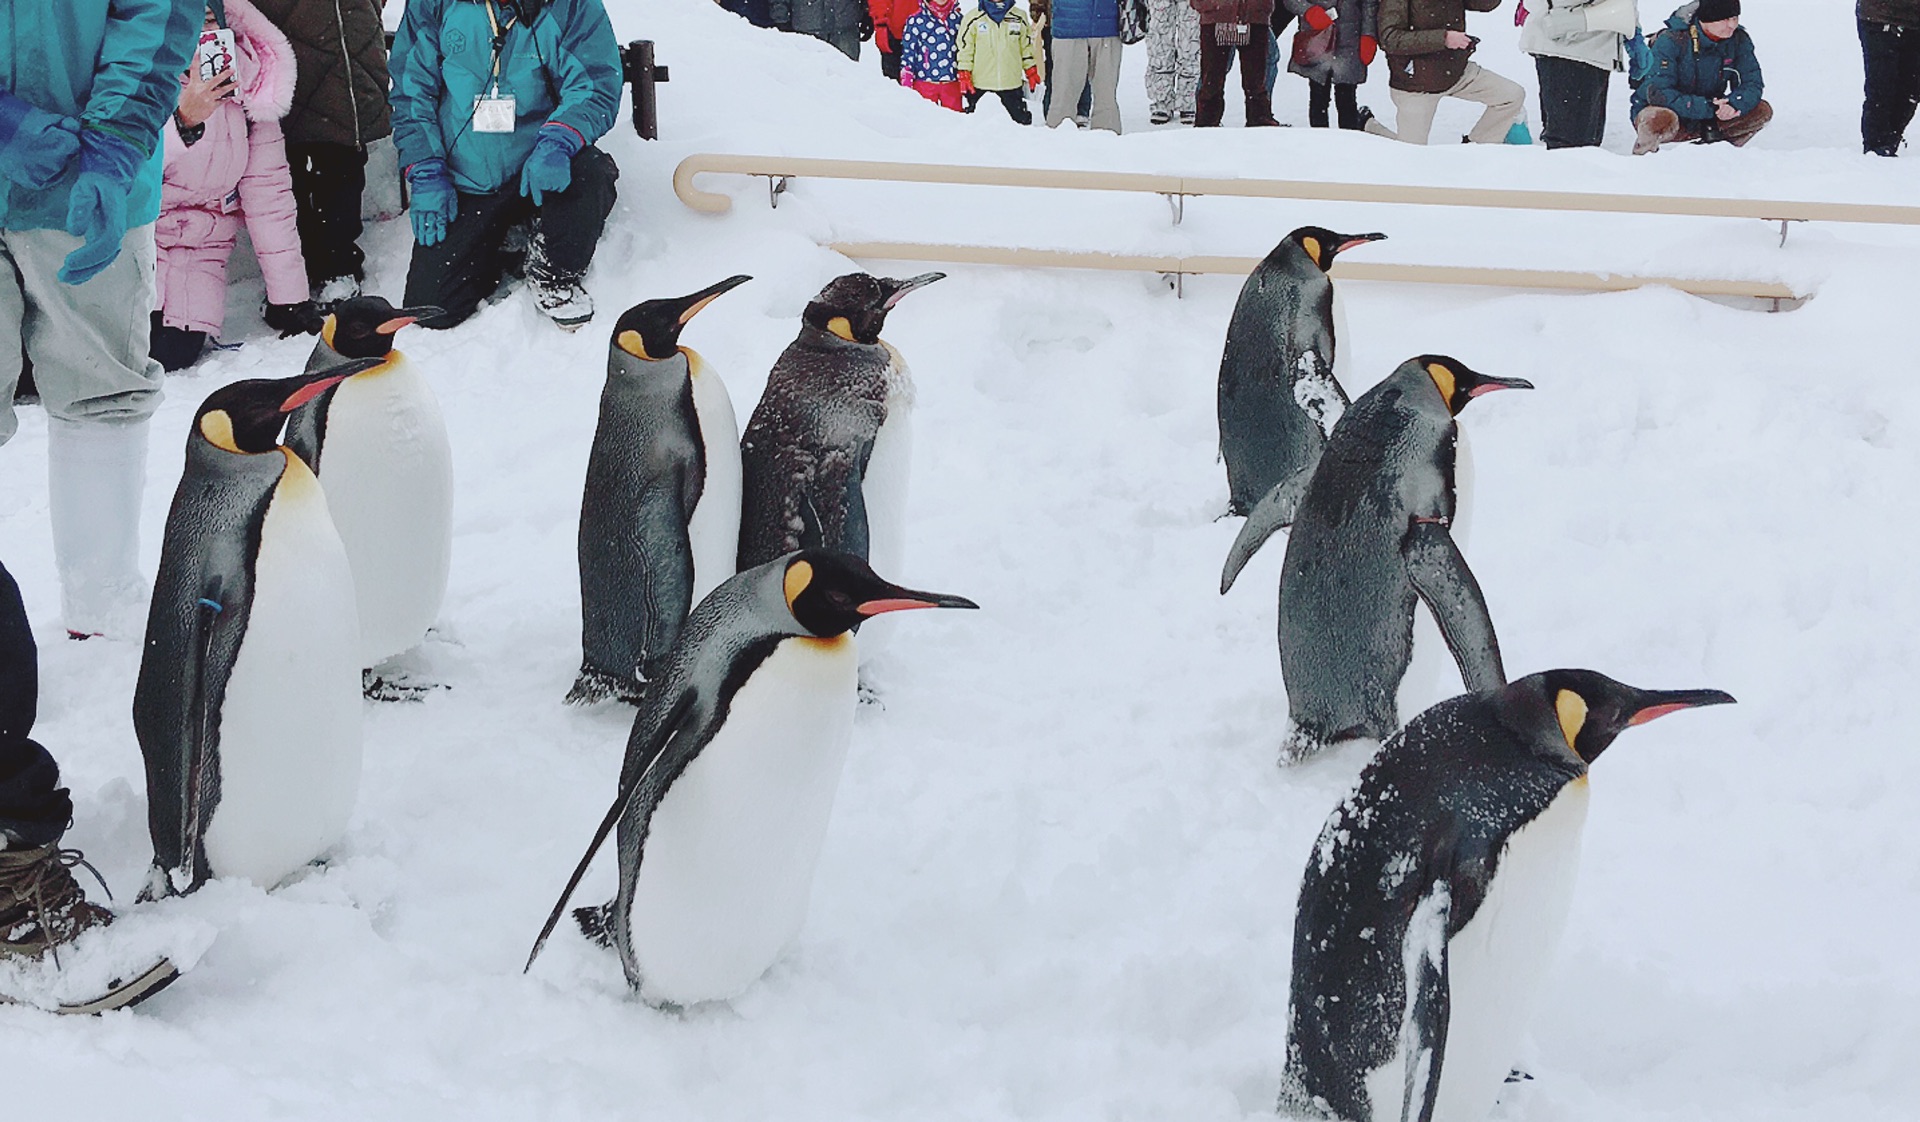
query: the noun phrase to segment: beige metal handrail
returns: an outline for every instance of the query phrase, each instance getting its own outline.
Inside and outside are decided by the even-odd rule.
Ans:
[[[1742,297],[1776,301],[1798,301],[1806,295],[1778,282],[1632,275],[1568,271],[1375,263],[1337,259],[1331,275],[1349,280],[1600,292],[1629,290],[1650,285],[1665,286],[1703,296]],[[1262,259],[1236,256],[1155,256],[1044,249],[889,242],[841,242],[828,247],[852,259],[974,264],[1036,268],[1069,268],[1160,273],[1174,277],[1207,274],[1246,276]]]
[[[724,213],[732,207],[729,196],[699,189],[694,178],[703,173],[729,173],[765,177],[776,182],[793,177],[1156,193],[1179,199],[1190,196],[1223,196],[1488,208],[1761,219],[1769,221],[1826,221],[1920,226],[1920,206],[1831,202],[1632,195],[1549,191],[1177,176],[1142,173],[824,159],[785,156],[700,153],[683,158],[673,174],[674,191],[688,207],[706,213]]]

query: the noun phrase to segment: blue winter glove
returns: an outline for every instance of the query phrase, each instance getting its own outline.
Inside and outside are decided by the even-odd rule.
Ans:
[[[580,133],[565,125],[549,122],[540,128],[537,142],[523,165],[519,193],[530,198],[536,206],[542,205],[544,192],[561,192],[569,186],[571,178],[570,160],[584,145],[584,139]]]
[[[121,134],[86,125],[79,132],[78,174],[71,191],[65,229],[69,234],[86,239],[83,245],[68,255],[57,276],[61,282],[79,286],[109,266],[117,257],[127,230],[128,202],[134,181],[149,157]]]
[[[33,189],[44,189],[57,180],[79,149],[79,122],[75,119],[43,111],[5,91],[0,91],[0,173],[21,186]]]
[[[411,194],[411,220],[416,242],[423,246],[433,246],[444,240],[447,229],[457,215],[457,196],[444,159],[435,157],[422,160],[412,165],[407,173]]]

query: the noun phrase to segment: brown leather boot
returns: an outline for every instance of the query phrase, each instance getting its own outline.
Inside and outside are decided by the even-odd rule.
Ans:
[[[63,849],[54,844],[38,848],[0,850],[0,960],[12,957],[40,958],[51,952],[57,961],[59,947],[73,942],[84,931],[111,923],[113,913],[89,901],[70,870],[80,864],[93,871],[79,850]]]

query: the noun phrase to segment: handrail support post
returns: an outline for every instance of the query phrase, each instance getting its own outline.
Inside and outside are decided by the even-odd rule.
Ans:
[[[1783,248],[1787,243],[1790,225],[1795,222],[1804,222],[1804,219],[1780,219],[1780,237],[1779,246]]]
[[[789,189],[791,177],[784,175],[770,175],[766,177],[768,179],[770,208],[777,209],[779,203],[779,196]]]
[[[1185,193],[1175,192],[1166,192],[1162,194],[1170,206],[1173,225],[1179,225],[1183,222]]]

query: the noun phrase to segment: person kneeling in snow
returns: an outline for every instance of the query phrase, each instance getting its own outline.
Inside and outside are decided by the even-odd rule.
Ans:
[[[923,0],[922,8],[907,19],[899,48],[900,83],[913,89],[924,97],[952,110],[962,111],[961,87],[956,66],[960,20],[957,0]]]
[[[493,292],[511,262],[504,246],[510,228],[532,220],[533,230],[526,247],[525,275],[540,310],[562,328],[575,329],[592,318],[594,304],[581,284],[615,200],[618,171],[613,158],[593,145],[615,122],[623,79],[617,44],[602,0],[408,0],[390,63],[395,140],[412,195],[411,216],[416,242],[405,289],[405,304],[439,306],[445,313],[419,322],[440,329],[461,323]]]
[[[996,93],[1011,119],[1026,126],[1033,120],[1025,94],[1039,85],[1040,76],[1032,26],[1025,13],[1015,6],[1015,0],[981,0],[980,8],[966,17],[960,29],[957,62],[959,87],[966,100],[966,112],[972,112],[986,93]]]
[[[1466,138],[1478,144],[1530,143],[1524,119],[1525,91],[1521,86],[1470,61],[1479,41],[1466,33],[1466,11],[1487,12],[1499,7],[1499,0],[1381,0],[1378,16],[1378,41],[1388,57],[1389,91],[1397,111],[1394,131],[1400,140],[1423,145],[1428,142],[1434,117],[1441,101],[1448,96],[1480,103],[1487,107]]]
[[[1772,107],[1763,99],[1764,82],[1751,39],[1740,26],[1740,0],[1700,0],[1677,9],[1652,43],[1653,59],[1650,73],[1634,95],[1632,107],[1636,130],[1635,154],[1657,151],[1662,143],[1695,141],[1703,143],[1726,141],[1742,147],[1772,119]]]
[[[324,321],[309,298],[306,268],[300,247],[291,177],[279,121],[290,106],[295,83],[293,51],[285,36],[244,0],[225,0],[223,12],[208,8],[204,28],[230,27],[235,37],[235,66],[204,77],[197,63],[187,71],[171,128],[164,130],[165,160],[160,217],[156,224],[158,309],[154,313],[149,353],[170,372],[198,361],[208,337],[220,335],[226,307],[227,266],[244,220],[266,283],[265,322],[284,336],[318,333]]]

